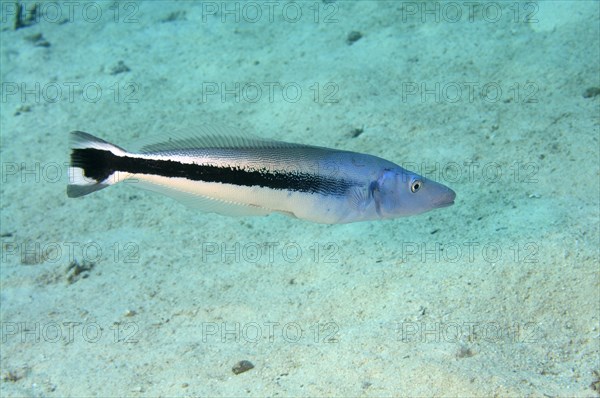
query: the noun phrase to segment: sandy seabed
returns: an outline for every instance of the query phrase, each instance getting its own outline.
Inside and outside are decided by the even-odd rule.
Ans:
[[[593,1],[561,2],[385,2],[381,1],[243,2],[154,1],[150,2],[25,2],[20,16],[13,1],[1,4],[1,222],[2,256],[0,266],[1,396],[520,396],[599,396],[599,241],[600,3]],[[80,199],[67,199],[68,131],[83,130],[126,148],[141,138],[207,123],[230,126],[259,136],[374,154],[440,181],[457,191],[456,205],[410,218],[343,225],[318,225],[278,215],[243,219],[202,213],[125,183]],[[235,368],[241,360],[254,365]]]

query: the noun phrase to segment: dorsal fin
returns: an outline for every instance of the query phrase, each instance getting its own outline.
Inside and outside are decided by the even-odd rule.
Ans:
[[[165,133],[164,134],[147,137],[140,140],[132,145],[131,152],[144,154],[167,151],[191,149],[210,148],[216,149],[247,148],[271,148],[298,147],[304,145],[283,142],[257,137],[226,127],[218,127],[211,124],[191,129]]]

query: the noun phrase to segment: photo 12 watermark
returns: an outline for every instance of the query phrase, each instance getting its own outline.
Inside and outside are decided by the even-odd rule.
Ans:
[[[414,242],[406,241],[398,242],[397,246],[399,250],[398,256],[403,263],[438,263],[442,264],[453,263],[471,263],[482,262],[490,264],[501,262],[511,262],[517,264],[534,264],[540,261],[539,257],[541,246],[539,242],[510,243],[489,241],[482,242],[472,241],[459,242],[455,241],[443,242]]]
[[[274,343],[280,341],[287,343],[338,343],[340,338],[339,334],[340,328],[336,322],[318,322],[310,324],[306,324],[296,321],[287,321],[283,322],[271,321],[232,322],[205,322],[201,323],[198,329],[202,343],[257,343],[261,342]]]
[[[74,82],[2,82],[0,86],[1,88],[0,99],[1,103],[19,103],[26,104],[55,103],[63,102],[70,103],[97,103],[101,101],[108,101],[116,103],[122,103],[131,104],[140,102],[141,84],[132,81],[126,82],[113,82],[109,84],[88,81],[88,82]]]
[[[422,103],[450,104],[459,103],[473,103],[477,102],[492,103],[534,104],[540,101],[538,97],[540,88],[537,83],[530,81],[522,82],[504,83],[496,81],[483,82],[471,81],[455,81],[447,82],[425,81],[404,81],[399,84],[401,103],[417,102]]]
[[[538,2],[528,1],[508,1],[504,2],[494,1],[401,1],[399,11],[399,20],[403,23],[481,23],[494,24],[503,21],[509,21],[515,23],[524,23],[531,24],[540,22],[537,18],[539,7]]]
[[[304,22],[331,24],[338,23],[340,3],[331,1],[259,1],[202,1],[201,6],[201,19],[203,23],[218,21],[222,23],[277,23],[282,22],[293,24]]]
[[[503,164],[496,162],[480,162],[476,161],[452,162],[418,162],[404,161],[400,166],[429,179],[446,183],[472,183],[481,182],[490,184],[501,183],[526,184],[539,184],[540,164],[532,161],[515,161],[509,164]],[[69,162],[34,162],[1,162],[0,169],[2,183],[72,183],[68,174]],[[262,170],[268,172],[276,172],[287,171],[309,176],[317,174],[333,178],[353,177],[345,174],[345,168],[340,164],[333,162],[321,164],[317,163],[313,164],[302,162],[296,164],[292,162],[283,168],[272,166]],[[111,177],[116,182],[120,181],[119,171]],[[128,184],[134,184],[138,182],[135,178],[123,181]],[[242,165],[233,163],[231,167],[242,167]],[[405,181],[409,182],[408,176]]]
[[[138,343],[137,336],[139,332],[139,326],[136,322],[112,323],[108,325],[102,325],[98,322],[90,321],[81,322],[79,321],[48,321],[42,322],[20,321],[12,321],[10,322],[2,322],[0,325],[1,340],[3,344],[11,343],[30,344],[40,344],[45,343],[54,344],[58,343],[63,344],[82,342],[90,344],[99,343]]]
[[[200,90],[202,103],[213,101],[224,103],[228,102],[239,103],[252,103],[265,102],[272,103],[279,102],[296,103],[306,98],[316,103],[326,104],[339,102],[339,85],[334,82],[326,82],[324,83],[314,82],[310,84],[304,84],[290,81],[286,82],[265,81],[261,82],[205,82],[201,84]]]
[[[25,265],[32,265],[46,263],[52,264],[56,263],[77,264],[95,264],[101,261],[108,261],[121,264],[131,264],[140,262],[140,245],[136,242],[105,242],[101,243],[93,241],[83,242],[74,241],[46,242],[31,240],[20,242],[13,240],[2,240],[0,262],[4,264],[11,263],[19,263]]]
[[[396,340],[403,343],[466,343],[483,342],[496,344],[505,343],[539,343],[542,338],[541,326],[533,322],[524,322],[503,323],[496,321],[449,321],[445,322],[399,322],[396,329]]]
[[[198,246],[201,252],[199,257],[203,263],[210,262],[235,263],[255,263],[278,264],[283,262],[292,264],[304,261],[316,263],[335,264],[340,262],[340,244],[331,241],[323,242],[313,242],[308,244],[291,241],[280,242],[276,241],[255,242],[251,241],[239,242],[200,242]]]
[[[488,184],[502,183],[515,184],[535,184],[539,183],[540,164],[532,161],[517,161],[507,164],[502,164],[498,162],[481,162],[469,160],[461,162],[414,162],[406,161],[401,163],[400,166],[408,170],[410,170],[424,177],[437,181],[447,183],[471,183],[482,182]]]
[[[86,23],[97,24],[101,22],[122,23],[132,24],[139,23],[139,2],[127,1],[69,1],[1,1],[0,6],[0,21],[2,25],[13,24],[14,29],[17,29],[39,23],[59,24],[74,23]]]

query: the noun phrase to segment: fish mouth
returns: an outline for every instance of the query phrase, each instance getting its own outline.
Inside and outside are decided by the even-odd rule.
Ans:
[[[437,202],[436,203],[436,207],[439,208],[448,207],[454,204],[455,199],[456,197],[456,193],[452,190],[449,188],[445,188],[448,189],[444,193],[441,199]]]
[[[437,208],[441,208],[448,207],[454,205],[454,200],[448,202],[444,202],[437,204]]]

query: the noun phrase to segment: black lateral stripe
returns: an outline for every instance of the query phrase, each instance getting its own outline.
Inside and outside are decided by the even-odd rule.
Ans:
[[[237,167],[223,167],[208,165],[187,164],[170,160],[143,159],[124,156],[118,156],[109,151],[91,148],[73,149],[71,156],[71,166],[83,168],[85,177],[101,182],[105,180],[116,172],[121,172],[158,175],[165,177],[180,177],[195,181],[221,183],[242,186],[257,186],[280,190],[286,190],[335,195],[343,195],[355,184],[351,181],[302,171],[295,172],[291,171],[244,169]]]

